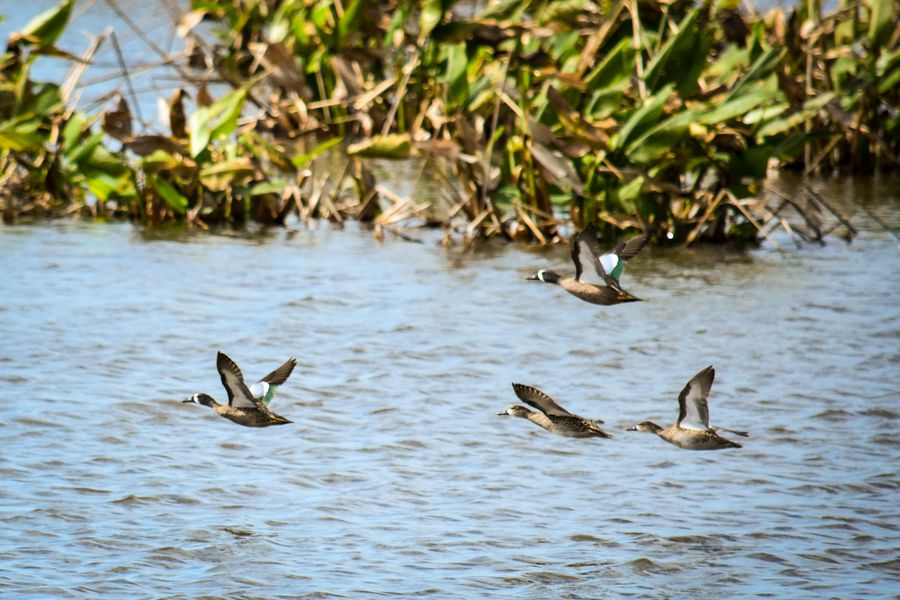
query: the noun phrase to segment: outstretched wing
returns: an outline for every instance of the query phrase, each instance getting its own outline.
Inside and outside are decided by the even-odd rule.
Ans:
[[[576,268],[575,279],[580,282],[600,286],[605,286],[609,284],[609,278],[598,258],[600,254],[600,248],[596,230],[593,225],[589,225],[572,242],[571,256]]]
[[[274,397],[278,387],[288,379],[297,363],[296,358],[291,358],[278,368],[267,375],[259,382],[249,388],[253,397],[261,400],[265,405],[269,405]]]
[[[635,255],[639,253],[649,239],[649,234],[646,233],[619,244],[614,250],[599,257],[599,262],[606,273],[618,284],[624,269],[624,263]]]
[[[709,429],[709,419],[707,399],[715,376],[714,366],[710,366],[695,375],[686,385],[679,395],[679,416],[676,424],[680,427],[705,431]]]
[[[261,381],[265,382],[273,386],[277,386],[283,384],[288,379],[297,363],[296,358],[290,358],[288,361],[264,377]]]
[[[535,388],[513,382],[512,386],[516,394],[522,401],[549,416],[563,416],[576,417],[557,404],[553,399],[541,391]]]
[[[621,243],[615,248],[614,253],[618,255],[622,260],[627,260],[633,257],[639,253],[649,239],[649,233],[645,233]]]
[[[244,382],[241,370],[233,360],[220,351],[217,356],[217,366],[221,379],[222,383],[228,394],[229,406],[241,408],[259,408],[258,403]]]

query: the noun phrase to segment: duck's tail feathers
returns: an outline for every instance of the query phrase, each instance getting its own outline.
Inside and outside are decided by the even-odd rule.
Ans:
[[[749,437],[749,433],[745,431],[733,430],[725,428],[716,428],[716,431],[720,431],[729,433],[743,437]]]

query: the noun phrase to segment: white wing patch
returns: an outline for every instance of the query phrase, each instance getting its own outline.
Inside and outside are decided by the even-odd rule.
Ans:
[[[261,381],[249,387],[249,390],[252,397],[262,400],[265,396],[268,391],[269,387],[268,383],[264,381]]]
[[[599,262],[606,274],[612,274],[614,270],[618,265],[620,260],[618,256],[614,253],[608,253],[599,257]]]

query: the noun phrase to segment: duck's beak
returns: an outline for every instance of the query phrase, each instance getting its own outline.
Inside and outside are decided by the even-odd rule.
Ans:
[[[504,412],[497,413],[497,416],[508,416],[508,412],[504,411]]]
[[[535,281],[539,281],[539,277],[535,274],[536,275],[531,275],[527,277],[526,276],[526,280]]]
[[[635,426],[634,426],[627,428],[626,431],[638,431],[637,427]]]
[[[189,399],[191,398],[184,400],[183,399],[182,403],[192,403],[194,402],[193,399]]]

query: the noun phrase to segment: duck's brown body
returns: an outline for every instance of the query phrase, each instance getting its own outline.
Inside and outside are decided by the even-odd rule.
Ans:
[[[563,277],[554,271],[544,269],[526,278],[529,280],[558,285],[574,296],[584,301],[599,305],[612,305],[641,300],[622,288],[618,280],[624,267],[624,262],[636,255],[642,248],[649,238],[647,233],[620,244],[612,251],[601,255],[596,230],[591,224],[581,232],[572,242],[571,256],[576,269],[575,277]],[[610,268],[609,273],[605,269],[604,264]]]
[[[664,440],[682,449],[697,450],[714,450],[730,448],[742,448],[740,444],[722,437],[712,430],[705,431],[683,428],[675,424],[662,428],[651,422],[645,422],[637,425],[633,429],[639,431],[654,433]]]
[[[576,438],[593,437],[613,438],[610,434],[600,428],[598,422],[570,413],[557,404],[552,398],[535,388],[516,383],[512,383],[514,391],[521,400],[541,411],[535,412],[519,405],[510,405],[505,412],[497,413],[502,416],[513,416],[526,419],[557,435]]]
[[[600,305],[611,305],[628,302],[633,302],[640,301],[640,299],[619,288],[611,286],[599,286],[588,283],[579,282],[572,278],[562,278],[554,282],[561,287],[574,296],[587,302]]]
[[[290,359],[277,369],[270,373],[251,389],[245,384],[242,373],[236,363],[220,351],[217,356],[217,367],[223,384],[228,394],[229,404],[224,406],[207,394],[198,392],[190,397],[185,403],[195,403],[212,408],[220,416],[240,425],[250,427],[264,427],[291,423],[291,421],[273,412],[268,406],[274,395],[276,389],[288,379],[296,364],[296,359]]]
[[[273,425],[282,425],[291,423],[293,422],[271,411],[262,411],[258,409],[248,408],[239,408],[216,404],[211,407],[217,414],[237,424],[249,427],[265,427]]]
[[[726,431],[746,437],[746,432],[709,427],[709,412],[707,399],[715,377],[715,369],[710,366],[699,372],[688,382],[679,395],[679,414],[676,423],[664,428],[650,421],[644,421],[630,428],[629,431],[638,431],[651,433],[680,448],[692,450],[714,450],[730,448],[741,448],[741,445],[720,436],[718,430]]]

